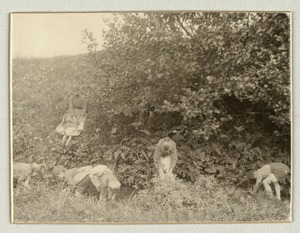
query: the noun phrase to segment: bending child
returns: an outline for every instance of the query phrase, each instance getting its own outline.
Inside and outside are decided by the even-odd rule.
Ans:
[[[272,195],[272,190],[270,184],[273,183],[274,185],[276,196],[277,199],[281,200],[281,187],[279,183],[284,183],[286,179],[290,182],[290,168],[286,165],[282,163],[277,162],[262,166],[261,168],[256,171],[254,171],[252,179],[253,178],[257,179],[256,180],[256,184],[255,184],[253,189],[253,193],[257,193],[261,187],[263,185],[266,191],[269,195]]]

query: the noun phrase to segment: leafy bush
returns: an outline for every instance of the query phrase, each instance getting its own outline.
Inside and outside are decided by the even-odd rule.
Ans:
[[[226,123],[239,122],[245,127],[243,119],[252,114],[251,120],[258,121],[256,114],[263,116],[264,122],[274,125],[272,133],[276,131],[277,136],[289,138],[290,127],[289,110],[289,20],[286,14],[258,13],[149,13],[141,14],[125,13],[121,19],[116,18],[109,22],[110,29],[105,33],[105,50],[98,55],[93,53],[92,60],[97,71],[97,81],[106,85],[105,92],[102,97],[102,108],[108,108],[110,116],[116,116],[120,114],[127,116],[138,116],[132,119],[135,125],[141,128],[147,127],[151,130],[151,125],[142,124],[147,121],[149,107],[158,114],[167,113],[170,119],[171,114],[177,113],[181,116],[174,125],[187,127],[192,130],[194,136],[206,140],[225,132],[222,128]],[[113,96],[113,105],[109,102],[104,103],[105,95]],[[261,125],[268,131],[268,125]],[[234,106],[239,102],[238,109]]]
[[[212,174],[221,179],[226,179],[230,183],[242,183],[244,170],[256,168],[267,162],[278,161],[290,164],[290,110],[289,31],[289,19],[286,14],[268,13],[191,13],[131,13],[119,14],[112,20],[108,20],[109,29],[105,34],[105,50],[91,53],[91,62],[95,67],[96,81],[106,85],[101,104],[102,109],[109,109],[106,116],[114,120],[118,128],[127,125],[125,132],[131,127],[130,136],[141,130],[163,134],[176,127],[183,140],[178,142],[181,154],[176,172],[183,179],[194,181],[199,174]],[[105,96],[114,96],[113,101],[105,102]]]
[[[51,164],[59,163],[68,167],[81,166],[100,163],[106,164],[114,170],[123,184],[147,187],[156,172],[151,153],[159,139],[176,129],[177,133],[173,140],[178,144],[179,158],[175,171],[178,177],[194,183],[199,175],[211,175],[230,184],[242,184],[246,181],[243,176],[244,172],[249,169],[255,169],[266,163],[280,161],[290,165],[290,120],[289,19],[286,14],[272,13],[216,13],[186,12],[184,13],[130,13],[120,14],[115,19],[107,21],[109,28],[105,34],[105,49],[96,52],[97,44],[92,34],[87,31],[84,39],[88,47],[89,54],[70,57],[62,57],[42,59],[13,59],[13,155],[15,160],[43,162]],[[88,100],[88,113],[85,128],[81,136],[73,139],[73,143],[69,149],[62,148],[60,144],[61,136],[53,132],[67,109],[68,97],[78,88]]]

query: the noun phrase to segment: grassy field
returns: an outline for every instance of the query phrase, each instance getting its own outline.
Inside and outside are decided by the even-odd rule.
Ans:
[[[50,185],[42,182],[38,185],[34,187],[30,193],[22,193],[17,197],[14,198],[14,223],[20,223],[128,223],[196,222],[227,221],[233,222],[240,221],[257,221],[261,222],[280,221],[288,221],[290,217],[290,205],[288,201],[279,201],[274,198],[266,196],[264,192],[258,193],[258,196],[253,196],[238,188],[225,186],[216,182],[214,178],[210,177],[200,177],[195,184],[184,183],[179,180],[164,182],[154,179],[152,187],[141,191],[136,195],[110,203],[100,202],[91,197],[77,198],[70,189],[66,188],[60,183]]]
[[[183,222],[236,221],[288,221],[290,217],[290,203],[286,201],[281,201],[268,197],[263,192],[253,197],[242,189],[220,183],[210,176],[206,177],[199,177],[194,184],[183,182],[179,180],[172,182],[161,182],[155,179],[152,182],[150,188],[141,191],[131,198],[124,198],[113,203],[106,203],[100,202],[90,197],[79,199],[74,196],[73,192],[57,181],[48,181],[32,182],[32,191],[22,193],[13,200],[14,223],[31,223],[35,222],[44,223],[72,222],[91,223],[128,223],[133,222],[138,223]],[[72,94],[73,89],[79,86],[86,95],[89,103],[88,113],[89,117],[84,134],[80,141],[86,140],[88,144],[97,132],[98,124],[105,125],[98,116],[97,101],[95,94],[100,86],[95,84],[93,67],[87,61],[84,56],[75,56],[44,59],[21,59],[13,61],[13,142],[13,155],[15,161],[30,162],[53,162],[60,154],[56,155],[55,146],[61,139],[61,135],[57,135],[54,130],[61,121],[62,114],[67,110],[68,97]],[[83,158],[89,162],[86,152],[78,155],[78,163],[82,163]],[[105,137],[104,131],[100,134]]]

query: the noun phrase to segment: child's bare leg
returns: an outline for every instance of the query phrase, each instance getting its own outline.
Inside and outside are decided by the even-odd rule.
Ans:
[[[15,196],[17,197],[18,196],[20,192],[20,188],[18,184],[15,189]]]
[[[117,193],[116,193],[115,189],[112,193],[111,198],[112,201],[114,201]]]
[[[107,188],[102,188],[100,192],[99,199],[99,201],[107,201]]]
[[[63,134],[63,138],[62,143],[64,144],[66,140],[66,137],[68,136],[64,135]]]
[[[278,182],[274,182],[274,185],[277,199],[280,200],[281,200],[281,188]]]
[[[266,191],[269,195],[272,195],[272,190],[270,186],[271,182],[271,180],[267,178],[263,180],[263,184]]]
[[[163,179],[164,181],[165,176],[164,172],[160,167],[159,169],[159,175],[162,181]]]
[[[72,137],[73,136],[69,136],[69,137],[66,143],[66,145],[67,147],[69,143]]]
[[[27,188],[27,189],[31,189],[30,185],[29,187],[30,176],[28,176],[23,184],[23,186]]]
[[[264,178],[263,184],[265,188],[265,189],[268,193],[272,194],[272,190],[270,186],[271,183],[275,183],[273,184],[277,183],[278,184],[277,188],[278,190],[278,185],[279,187],[279,194],[280,192],[280,187],[278,183],[278,181],[276,177],[275,178],[274,174],[270,174],[265,180]],[[276,191],[276,195],[278,195],[277,192],[278,191]],[[276,190],[276,186],[275,185],[275,190]],[[278,196],[277,197],[278,199]]]
[[[168,170],[167,172],[167,176],[168,176],[170,180],[175,180],[175,176],[172,172],[172,170]]]
[[[83,196],[84,195],[79,192],[80,191],[75,190],[75,196],[79,198]]]
[[[112,194],[113,194],[111,189],[107,188],[107,200],[110,200],[108,201],[112,200]]]

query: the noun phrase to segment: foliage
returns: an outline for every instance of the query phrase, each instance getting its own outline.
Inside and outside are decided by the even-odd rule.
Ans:
[[[199,174],[213,174],[220,178],[236,183],[243,182],[243,174],[247,169],[256,168],[264,163],[275,161],[282,161],[289,164],[290,142],[290,115],[289,20],[286,14],[263,13],[126,13],[117,15],[114,19],[107,22],[110,28],[105,34],[105,50],[99,53],[98,59],[93,56],[92,60],[98,73],[97,80],[102,83],[107,83],[106,95],[113,96],[113,104],[102,102],[101,108],[110,108],[108,113],[118,126],[126,124],[132,126],[137,130],[160,131],[165,132],[175,127],[184,138],[177,173],[180,177],[194,181]]]
[[[175,171],[179,177],[190,181],[194,182],[199,175],[204,174],[208,174],[213,175],[217,178],[229,184],[237,184],[241,185],[248,180],[244,177],[245,171],[257,169],[265,164],[273,162],[281,162],[287,164],[291,163],[290,158],[288,153],[271,154],[275,151],[280,151],[280,148],[275,145],[270,146],[270,141],[265,142],[265,144],[261,143],[262,135],[258,133],[251,135],[245,132],[233,132],[228,136],[223,134],[218,142],[212,142],[209,146],[204,144],[197,147],[197,149],[192,151],[187,148],[180,148],[181,153],[179,157],[178,163]],[[242,130],[240,129],[236,129],[235,131]]]
[[[44,162],[51,166],[57,163],[70,167],[101,163],[105,164],[113,169],[123,184],[144,187],[151,185],[151,179],[156,173],[152,157],[153,148],[160,138],[176,129],[177,133],[173,139],[178,145],[179,159],[175,171],[178,177],[194,183],[201,174],[213,175],[226,183],[243,185],[246,181],[243,175],[246,170],[255,169],[268,162],[281,161],[290,165],[290,80],[289,59],[290,55],[289,32],[290,23],[286,14],[276,13],[216,13],[187,12],[183,13],[131,13],[117,14],[115,18],[107,21],[110,29],[104,33],[105,49],[97,51],[97,42],[92,33],[84,30],[83,43],[87,44],[88,55],[39,59],[13,59],[12,89],[13,105],[13,144],[14,160]],[[68,98],[75,90],[80,90],[88,100],[88,113],[85,128],[81,136],[73,139],[70,148],[66,149],[60,145],[61,137],[53,132],[67,109]]]
[[[105,53],[100,53],[96,63],[96,67],[100,74],[98,79],[102,84],[105,79],[108,83],[107,94],[114,97],[113,104],[108,104],[112,115],[138,116],[132,119],[138,128],[151,128],[145,118],[151,106],[156,113],[177,113],[182,117],[177,120],[176,125],[185,126],[193,130],[193,136],[207,140],[215,135],[220,135],[226,123],[238,122],[250,114],[255,114],[250,118],[257,122],[256,115],[261,115],[265,122],[263,127],[267,128],[266,122],[275,126],[268,132],[278,136],[288,136],[290,131],[289,106],[289,21],[287,15],[283,14],[251,13],[140,13],[133,14],[123,14],[122,19],[116,18],[109,22],[110,29],[105,33]],[[238,109],[234,105],[239,102]],[[247,126],[244,121],[242,126]]]

